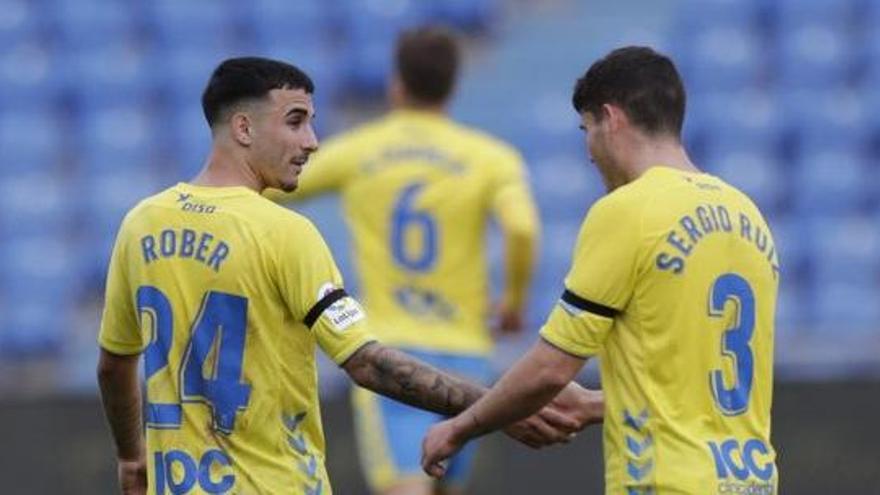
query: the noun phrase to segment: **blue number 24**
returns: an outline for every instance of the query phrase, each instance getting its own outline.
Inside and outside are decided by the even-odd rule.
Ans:
[[[197,318],[193,324],[190,341],[182,359],[180,395],[181,402],[203,402],[212,408],[215,430],[228,434],[233,430],[237,412],[244,409],[248,404],[251,386],[241,382],[242,366],[247,320],[247,298],[216,291],[209,291],[204,295]],[[171,304],[163,292],[154,286],[141,286],[137,292],[138,314],[150,316],[152,335],[151,341],[145,351],[145,375],[148,382],[155,374],[166,380],[175,379],[167,366],[173,335],[173,316]],[[147,427],[171,429],[180,427],[182,420],[180,403],[147,403]],[[204,374],[205,361],[213,349],[214,353],[213,367],[208,378]]]
[[[755,305],[754,294],[748,282],[742,277],[733,273],[726,273],[717,278],[711,287],[709,299],[709,316],[723,318],[724,307],[729,300],[736,304],[736,317],[732,325],[725,330],[722,340],[722,354],[734,360],[736,373],[736,379],[732,388],[725,388],[722,369],[716,369],[710,372],[710,384],[714,399],[720,410],[726,415],[732,416],[742,414],[747,410],[753,378],[754,362],[750,341],[753,335],[755,323]]]

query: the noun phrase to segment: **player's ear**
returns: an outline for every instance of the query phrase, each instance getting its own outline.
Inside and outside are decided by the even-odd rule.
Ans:
[[[618,130],[622,125],[628,121],[625,114],[622,109],[614,105],[608,104],[607,103],[602,105],[600,110],[602,119],[600,119],[608,125],[610,130]]]
[[[234,140],[243,146],[250,146],[253,142],[253,130],[252,121],[246,112],[235,112],[230,119],[231,133]]]

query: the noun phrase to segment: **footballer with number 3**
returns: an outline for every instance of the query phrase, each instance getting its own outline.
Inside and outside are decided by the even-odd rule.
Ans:
[[[770,442],[774,319],[779,270],[778,259],[768,226],[759,210],[747,196],[718,178],[699,171],[689,159],[680,138],[685,108],[685,91],[671,59],[643,46],[616,49],[592,65],[576,85],[572,102],[582,121],[589,152],[610,191],[589,210],[580,232],[562,296],[541,331],[541,340],[480,400],[459,416],[434,426],[423,442],[423,467],[430,475],[441,476],[444,460],[467,441],[537,411],[577,374],[589,357],[598,356],[606,404],[604,427],[606,486],[607,494],[777,494],[776,452]]]
[[[290,191],[296,187],[298,174],[319,144],[313,130],[312,82],[306,74],[290,64],[261,58],[236,58],[221,63],[213,73],[201,100],[212,135],[212,150],[203,169],[190,183],[180,183],[141,202],[129,212],[120,227],[109,268],[105,304],[99,339],[101,349],[98,376],[104,408],[116,446],[120,486],[124,494],[207,493],[266,494],[331,494],[324,463],[325,451],[317,389],[314,347],[319,347],[359,385],[404,402],[447,415],[458,413],[485,393],[482,387],[444,374],[403,353],[374,341],[360,305],[345,293],[339,272],[320,234],[308,220],[259,195],[267,187]],[[572,385],[557,399],[556,404],[507,431],[527,445],[540,446],[563,439],[595,418],[582,405],[602,399]],[[137,370],[140,353],[145,361],[146,403],[143,408]]]

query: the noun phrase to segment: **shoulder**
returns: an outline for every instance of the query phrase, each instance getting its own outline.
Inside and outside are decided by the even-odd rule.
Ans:
[[[327,150],[339,151],[358,148],[367,145],[387,132],[389,128],[389,122],[387,117],[381,117],[358,125],[346,131],[333,135],[328,138],[321,144],[321,148],[318,153]]]
[[[255,196],[248,204],[245,214],[249,221],[260,224],[261,228],[271,232],[286,233],[291,233],[310,232],[317,230],[308,218],[294,210],[275,202],[270,199],[263,196]]]
[[[514,146],[500,138],[484,130],[479,129],[462,124],[456,124],[456,128],[464,137],[467,142],[475,148],[479,149],[486,154],[518,161],[522,159],[521,154]]]
[[[597,200],[589,210],[588,217],[607,217],[612,220],[616,219],[620,221],[635,220],[640,213],[648,192],[636,183],[631,183],[620,187],[609,193]]]
[[[266,237],[272,240],[272,244],[268,247],[274,250],[283,250],[288,253],[292,252],[311,251],[315,249],[322,249],[325,245],[323,238],[315,225],[305,216],[295,211],[263,197],[258,197],[258,203],[254,206],[259,209],[252,212],[253,220],[260,223],[260,229],[264,232]]]
[[[173,188],[167,188],[167,189],[142,199],[126,213],[121,222],[120,235],[146,222],[159,211],[162,211],[162,205],[167,202],[174,193]]]
[[[462,146],[473,163],[485,168],[489,172],[506,178],[513,175],[519,175],[525,172],[524,159],[520,151],[502,139],[482,130],[454,122],[452,126],[452,132],[456,141]]]

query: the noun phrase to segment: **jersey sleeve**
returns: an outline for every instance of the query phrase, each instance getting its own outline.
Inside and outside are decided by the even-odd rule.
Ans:
[[[541,331],[541,335],[545,340],[567,352],[582,357],[594,356],[601,350],[617,316],[625,310],[634,290],[640,223],[638,208],[629,198],[618,198],[613,194],[596,203],[590,210],[578,236],[572,266],[566,278],[564,291]]]
[[[341,137],[330,141],[310,157],[298,179],[297,190],[288,193],[275,189],[271,189],[264,192],[264,196],[276,202],[283,203],[300,200],[313,196],[342,189],[356,166],[356,160],[347,141]]]
[[[365,313],[357,301],[345,292],[342,278],[330,252],[316,228],[307,221],[302,221],[302,228],[290,229],[283,244],[285,250],[279,262],[281,292],[295,318],[303,323],[312,332],[323,352],[335,362],[341,364],[366,343],[376,340],[369,331]]]
[[[133,302],[134,293],[128,278],[127,269],[130,265],[126,225],[124,221],[114,245],[108,270],[105,291],[105,302],[98,340],[101,347],[116,354],[128,355],[140,353],[144,349],[145,345],[139,326],[139,316]]]

